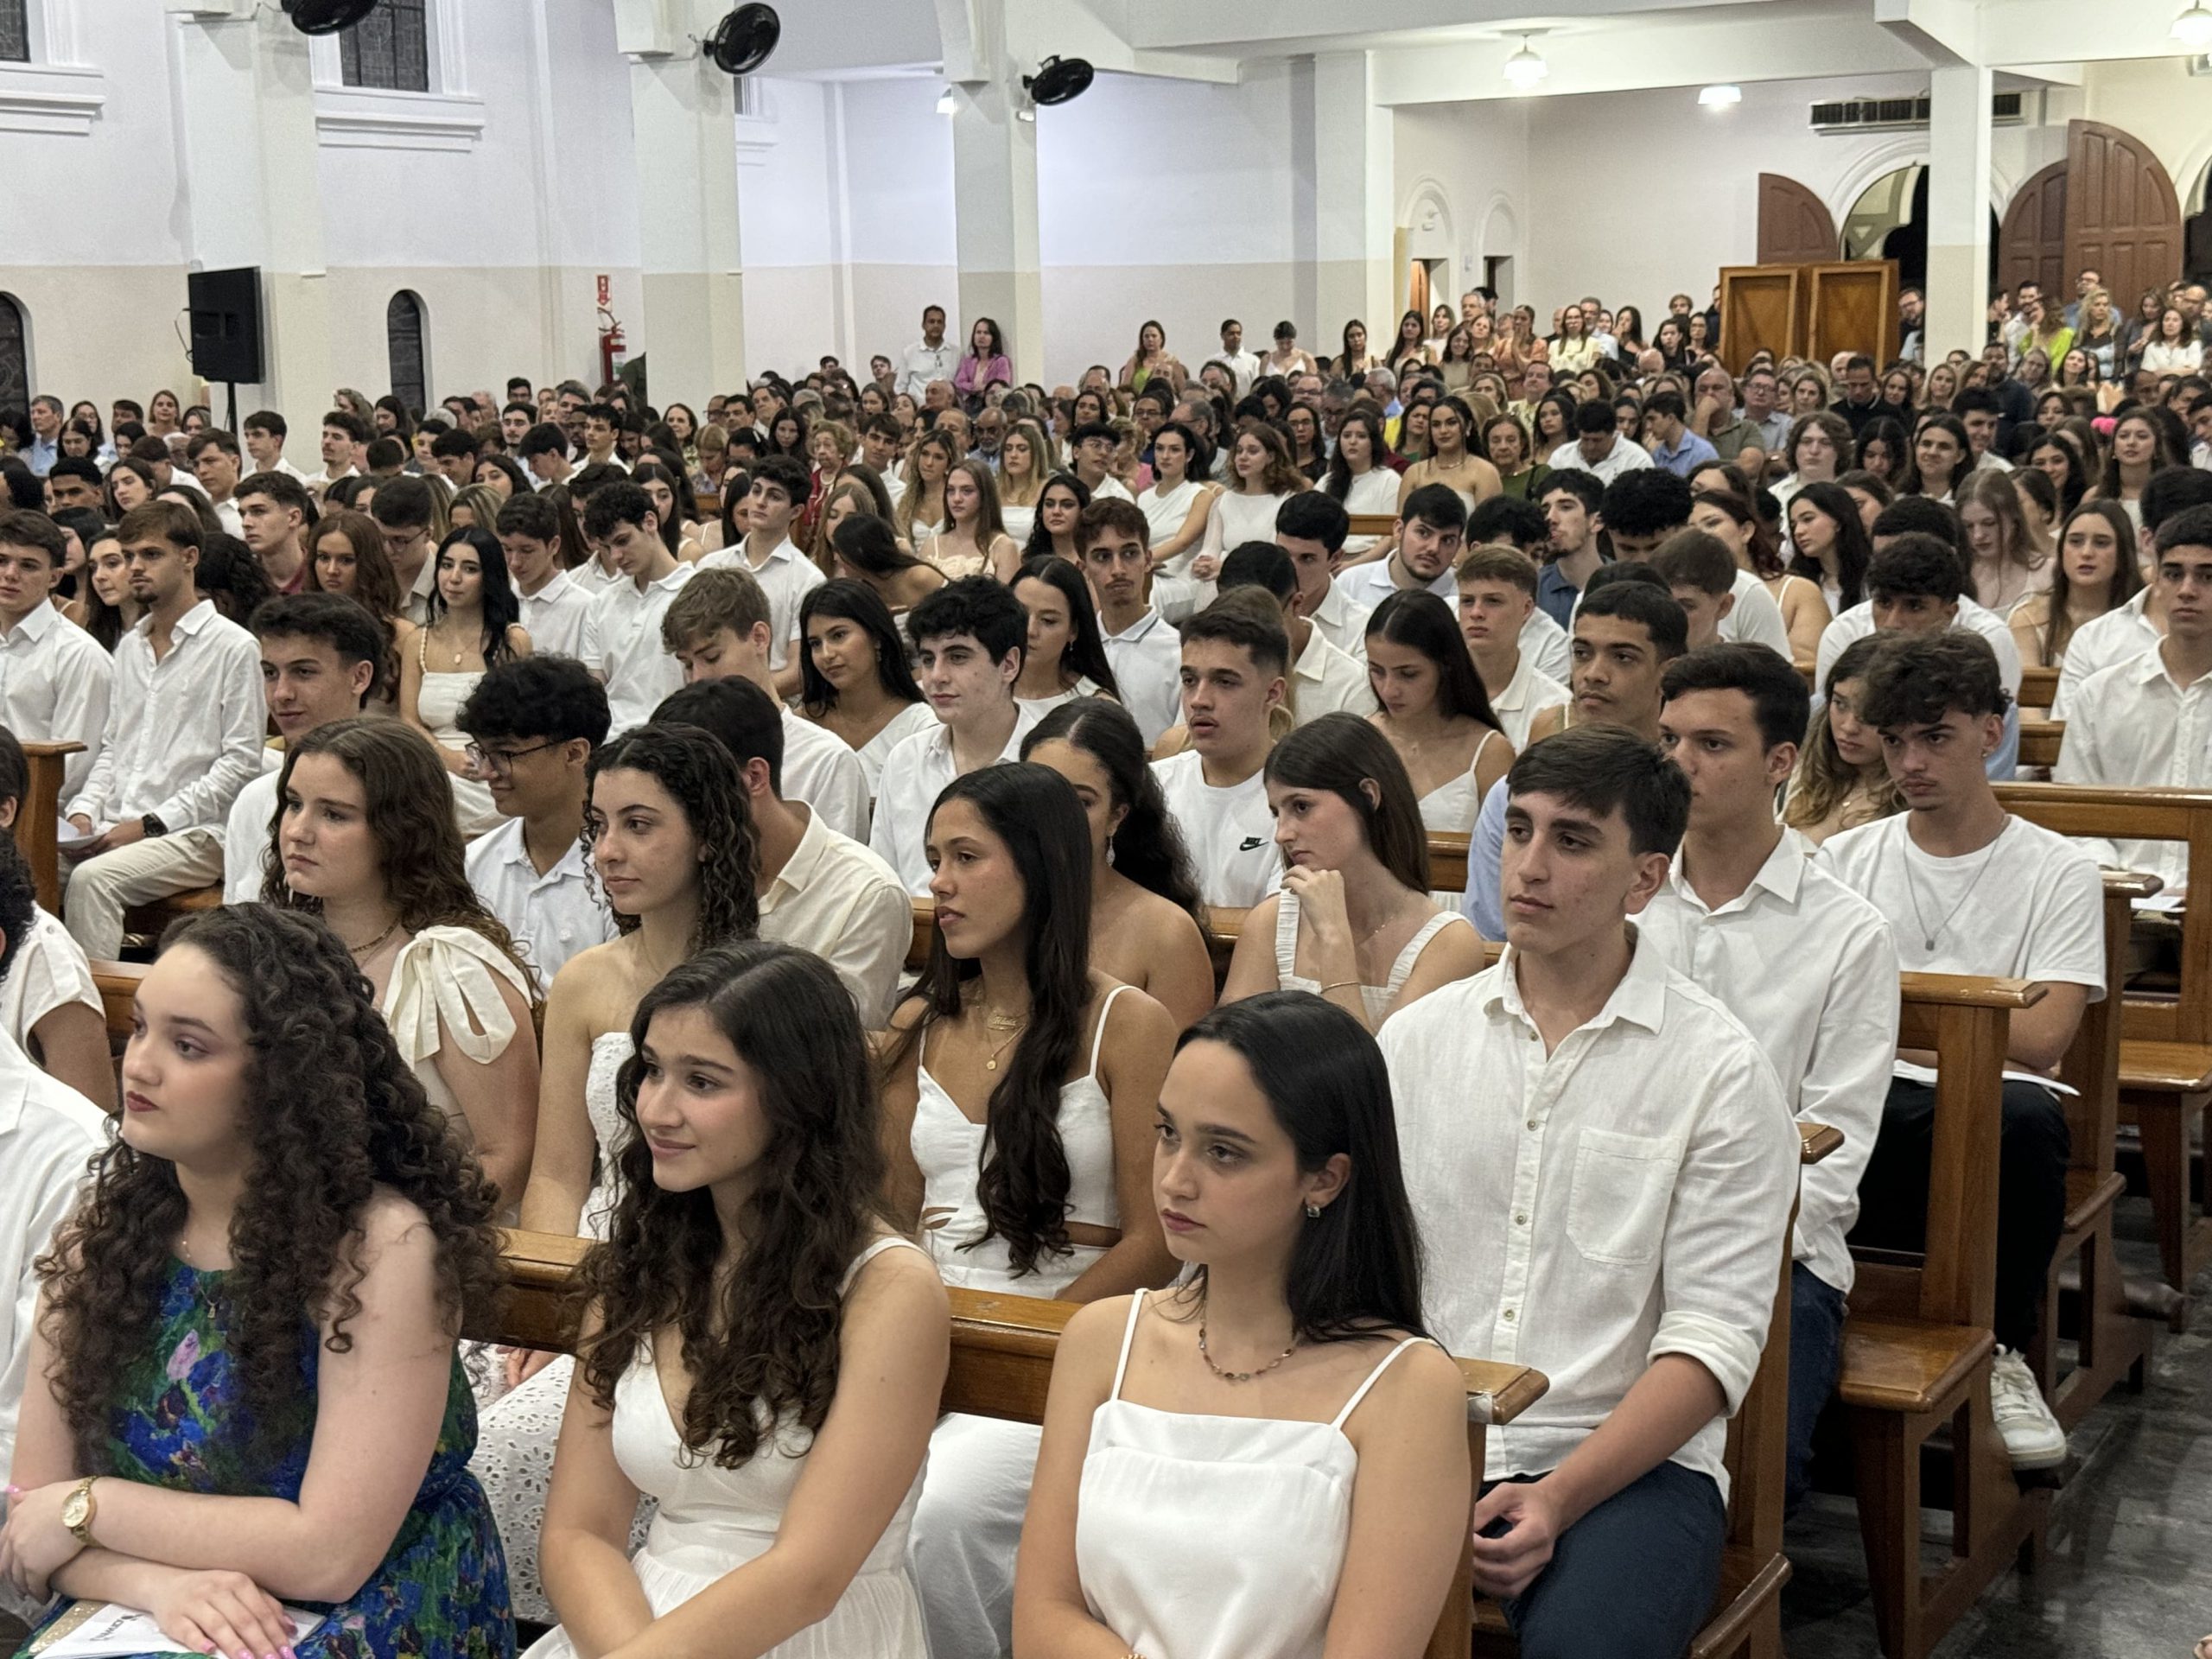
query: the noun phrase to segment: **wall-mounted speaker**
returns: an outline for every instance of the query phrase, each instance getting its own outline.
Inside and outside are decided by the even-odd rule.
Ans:
[[[264,378],[259,268],[240,268],[223,270],[191,272],[188,276],[189,334],[193,367],[207,381],[257,383]]]

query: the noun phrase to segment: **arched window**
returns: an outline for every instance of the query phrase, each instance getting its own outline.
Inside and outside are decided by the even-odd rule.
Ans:
[[[423,302],[414,292],[402,289],[394,294],[387,307],[387,340],[391,391],[417,416],[427,407],[426,316]]]
[[[0,410],[27,410],[31,394],[26,321],[20,302],[12,296],[0,291]]]

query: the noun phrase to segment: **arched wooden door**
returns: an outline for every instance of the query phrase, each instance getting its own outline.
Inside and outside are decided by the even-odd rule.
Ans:
[[[2173,183],[2149,146],[2116,127],[2076,119],[2069,123],[2062,292],[2070,292],[2072,276],[2085,268],[2101,272],[2119,315],[2133,315],[2135,300],[2145,291],[2174,282],[2181,273],[2183,250],[2180,207]]]
[[[1831,214],[1823,201],[1808,188],[1784,175],[1764,173],[1758,175],[1757,264],[1764,265],[1834,262],[1840,257],[1840,245]]]
[[[2073,291],[2065,261],[2065,220],[2068,190],[2068,163],[2060,161],[2033,175],[2019,189],[2006,209],[1999,234],[1998,285],[2012,291],[2023,282],[2037,282],[2046,294],[2071,297]]]

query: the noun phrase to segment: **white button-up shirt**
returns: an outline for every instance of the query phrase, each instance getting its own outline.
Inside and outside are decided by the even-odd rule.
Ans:
[[[864,1027],[872,1031],[886,1027],[912,935],[913,908],[896,871],[871,849],[830,829],[818,812],[809,813],[807,829],[783,868],[760,888],[760,936],[808,950],[827,960],[853,993]]]
[[[1549,1391],[1511,1425],[1490,1430],[1485,1471],[1491,1478],[1552,1471],[1610,1414],[1657,1357],[1681,1353],[1703,1364],[1723,1389],[1728,1414],[1738,1408],[1758,1367],[1773,1306],[1783,1232],[1797,1189],[1799,1140],[1770,1064],[1723,1005],[1640,946],[1603,1009],[1549,1053],[1520,998],[1514,952],[1482,975],[1446,987],[1395,1014],[1378,1036],[1391,1078],[1406,1183],[1429,1261],[1429,1329],[1449,1351],[1536,1368],[1549,1378]],[[1671,1460],[1711,1477],[1726,1495],[1725,1420],[1718,1416],[1688,1438]]]
[[[579,660],[601,677],[607,693],[611,714],[610,736],[620,735],[647,722],[658,704],[683,684],[682,665],[663,645],[661,620],[677,591],[697,572],[698,565],[678,563],[670,572],[640,588],[634,579],[626,578],[604,589],[593,601],[584,628]]]
[[[1572,659],[1570,634],[1547,612],[1540,607],[1533,610],[1519,632],[1516,641],[1524,663],[1533,661],[1537,672],[1562,686],[1570,683]]]
[[[1320,605],[1310,613],[1309,620],[1338,649],[1363,662],[1366,653],[1364,642],[1366,624],[1373,607],[1363,607],[1350,601],[1342,587],[1332,581]]]
[[[1376,712],[1378,705],[1369,678],[1366,664],[1332,645],[1317,626],[1310,632],[1307,645],[1292,668],[1290,681],[1297,721],[1302,726],[1328,713],[1343,712],[1365,716]]]
[[[1608,483],[1626,472],[1650,468],[1654,464],[1648,452],[1626,437],[1616,435],[1611,452],[1599,462],[1591,463],[1581,451],[1579,438],[1570,440],[1554,448],[1546,462],[1552,470],[1579,470],[1590,473]]]
[[[801,553],[787,538],[769,551],[759,565],[753,564],[743,544],[708,554],[698,562],[702,568],[725,567],[742,570],[753,576],[769,604],[771,636],[769,659],[771,670],[780,671],[789,660],[791,647],[798,632],[800,607],[805,594],[826,580],[819,567]]]
[[[960,352],[949,336],[938,346],[931,347],[925,341],[918,341],[905,349],[893,391],[907,393],[918,406],[923,402],[927,385],[938,380],[951,382]]]
[[[1516,753],[1527,746],[1529,730],[1535,715],[1543,709],[1565,704],[1571,698],[1567,687],[1540,671],[1533,654],[1524,647],[1520,650],[1514,676],[1503,690],[1488,692],[1492,709],[1498,718],[1500,728]]]
[[[97,758],[106,727],[115,662],[91,635],[48,604],[40,604],[0,636],[0,721],[22,741],[77,741],[85,748],[64,759],[64,798],[82,789]]]
[[[2161,650],[2154,649],[2101,670],[2075,686],[2064,739],[2052,776],[2056,783],[2119,788],[2173,788],[2201,790],[2212,785],[2212,678],[2201,678],[2184,688],[2166,671]],[[2101,864],[2154,873],[2170,893],[2186,890],[2189,874],[2186,843],[2167,841],[2107,840],[2083,837],[2077,843]]]
[[[785,709],[781,715],[785,742],[780,795],[805,804],[837,834],[863,841],[870,827],[868,781],[858,753],[833,734]]]
[[[1708,909],[1685,877],[1678,852],[1667,883],[1637,918],[1640,942],[1724,1004],[1757,1039],[1774,1068],[1797,1120],[1840,1130],[1844,1145],[1818,1165],[1802,1169],[1795,1257],[1837,1291],[1850,1292],[1854,1268],[1844,1239],[1859,1212],[1858,1186],[1881,1125],[1899,1028],[1898,959],[1889,926],[1878,910],[1824,870],[1812,866],[1804,838],[1788,830],[1745,892],[1716,911]]]
[[[520,604],[520,623],[530,636],[534,655],[578,658],[581,653],[584,630],[590,607],[590,596],[569,570],[559,570],[534,594],[518,594]]]
[[[901,741],[886,759],[879,782],[868,845],[893,868],[910,895],[926,895],[931,874],[925,848],[927,823],[939,792],[957,777],[951,729],[941,724],[930,731],[918,732]],[[998,762],[1019,761],[1021,741],[1036,720],[1035,715],[1016,705],[1016,721]]]
[[[149,638],[152,618],[144,618],[118,642],[109,715],[100,751],[82,790],[66,810],[86,815],[98,828],[156,813],[171,831],[200,825],[219,830],[238,792],[260,772],[266,714],[258,649],[255,638],[203,599],[175,621],[169,652],[157,664]]]
[[[1141,619],[1120,634],[1103,633],[1103,643],[1123,703],[1138,726],[1148,747],[1179,720],[1180,636],[1156,609],[1148,609]]]
[[[1401,587],[1395,579],[1396,558],[1395,554],[1386,558],[1344,569],[1334,578],[1333,586],[1351,610],[1360,613],[1363,638],[1367,620],[1385,599],[1400,591],[1414,591]],[[1456,577],[1448,567],[1439,577],[1426,585],[1426,590],[1452,605],[1456,603]]]
[[[2151,619],[2147,607],[2155,590],[2145,587],[2120,607],[2082,626],[2069,638],[2065,647],[2050,712],[2052,719],[2068,720],[2073,698],[2084,681],[2098,671],[2157,651],[2165,637],[2163,628]]]
[[[544,988],[562,968],[575,955],[618,937],[614,920],[594,880],[580,842],[571,842],[551,868],[540,875],[527,852],[523,820],[514,817],[470,843],[465,855],[466,874],[477,895],[524,949]]]

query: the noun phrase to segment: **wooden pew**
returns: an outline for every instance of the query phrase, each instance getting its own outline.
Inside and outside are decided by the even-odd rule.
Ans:
[[[1861,1529],[1881,1649],[1891,1659],[1923,1659],[1998,1576],[2039,1547],[2048,1522],[2049,1491],[2020,1490],[1996,1430],[1990,1402],[2001,1084],[2012,1013],[2040,1001],[2044,988],[2026,982],[1909,974],[1902,976],[1901,1045],[1936,1052],[1936,1098],[1925,1248],[1919,1255],[1859,1250],[1838,1395],[1850,1427]],[[1954,1536],[1936,1572],[1923,1572],[1922,1509],[1949,1507]],[[1948,1429],[1948,1492],[1923,1493],[1922,1462],[1930,1437]]]
[[[2185,1299],[2192,1279],[2212,1258],[2212,1217],[2191,1192],[2191,1139],[2206,1129],[2212,1113],[2212,906],[2196,905],[2183,912],[2178,991],[2128,990],[2121,998],[2119,1122],[2137,1127],[2164,1281],[2175,1294],[2169,1320],[2177,1333],[2185,1325]],[[2212,792],[2166,790],[2111,790],[2069,785],[2016,784],[1999,786],[1998,797],[2012,812],[2063,836],[2178,842],[2188,846],[2190,869],[2212,871]]]
[[[66,757],[82,751],[84,744],[70,741],[23,741],[21,746],[27,759],[28,779],[23,799],[18,802],[13,831],[16,842],[33,873],[37,902],[50,913],[58,916],[62,908],[57,831],[64,785]]]
[[[2053,706],[2059,672],[2056,668],[2037,665],[2024,665],[2018,700],[2024,708],[2048,709]]]
[[[949,1291],[953,1317],[951,1363],[941,1398],[941,1409],[1033,1423],[1042,1421],[1058,1334],[1076,1312],[1077,1305],[955,1288]],[[509,1293],[496,1316],[464,1333],[473,1338],[549,1351],[572,1351],[579,1307],[572,1293],[577,1268],[589,1246],[586,1240],[516,1230],[505,1234],[502,1255],[509,1274]],[[1487,1428],[1512,1421],[1544,1394],[1548,1380],[1528,1368],[1463,1358],[1458,1362],[1467,1385],[1469,1442],[1476,1487],[1479,1489]],[[1469,1651],[1471,1601],[1468,1560],[1463,1548],[1461,1564],[1426,1652],[1428,1659],[1465,1659]]]

